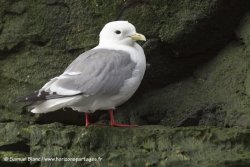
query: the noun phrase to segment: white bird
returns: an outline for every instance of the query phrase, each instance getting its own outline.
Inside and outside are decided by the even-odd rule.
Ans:
[[[135,27],[127,21],[114,21],[106,24],[100,33],[98,46],[82,54],[73,61],[62,74],[52,79],[48,82],[38,91],[30,95],[18,98],[18,101],[25,102],[32,102],[31,109],[31,113],[45,113],[68,107],[81,112],[85,112],[86,127],[90,124],[89,119],[89,113],[98,110],[109,110],[111,126],[117,126],[126,127],[131,125],[116,123],[114,118],[113,111],[116,107],[127,101],[135,92],[139,86],[143,78],[146,67],[146,61],[144,52],[141,46],[135,42],[139,40],[146,41],[146,39],[144,35],[137,33]]]

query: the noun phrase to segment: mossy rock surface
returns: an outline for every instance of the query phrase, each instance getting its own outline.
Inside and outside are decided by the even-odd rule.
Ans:
[[[250,166],[250,131],[250,57],[250,3],[245,0],[126,0],[113,0],[109,1],[101,0],[40,0],[36,1],[28,0],[1,0],[0,5],[0,143],[0,166],[125,166],[171,166],[238,167]],[[119,107],[115,116],[119,122],[133,123],[143,125],[133,129],[92,126],[84,129],[84,114],[75,112],[71,110],[60,110],[52,113],[37,115],[31,114],[23,107],[27,104],[16,103],[15,98],[38,89],[51,78],[58,75],[81,53],[96,46],[98,42],[98,35],[103,25],[116,19],[127,20],[135,25],[138,31],[146,36],[148,40],[143,46],[150,66],[138,91],[128,102]],[[37,158],[78,158],[101,157],[103,161],[87,162],[66,162],[61,159],[53,163],[33,159],[33,161],[3,161],[5,157],[22,158],[32,157]],[[99,111],[90,116],[93,122],[100,122],[108,119],[107,112]]]
[[[21,165],[42,166],[119,166],[198,166],[208,167],[213,166],[229,166],[235,164],[242,166],[246,166],[250,165],[250,144],[249,140],[250,134],[250,130],[243,128],[228,128],[206,127],[185,127],[175,128],[160,126],[143,126],[135,128],[113,128],[106,126],[91,126],[87,128],[72,125],[68,126],[59,123],[55,123],[47,125],[36,125],[28,126],[24,124],[12,123],[6,123],[1,125],[5,131],[12,131],[17,136],[5,136],[0,143],[9,141],[9,145],[16,143],[15,150],[10,151],[7,146],[0,146],[1,151],[0,155],[3,164],[9,165],[13,163],[10,160],[16,158],[29,158],[29,161],[19,162],[14,162]],[[19,143],[27,144],[29,150],[23,149]],[[0,134],[6,134],[0,130]],[[9,161],[5,161],[8,156]]]

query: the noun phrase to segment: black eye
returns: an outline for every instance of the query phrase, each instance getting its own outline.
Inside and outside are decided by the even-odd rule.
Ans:
[[[114,32],[117,34],[121,34],[121,31],[117,30]]]

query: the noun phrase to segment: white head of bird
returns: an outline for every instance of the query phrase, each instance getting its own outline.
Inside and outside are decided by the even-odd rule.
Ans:
[[[106,24],[101,31],[99,37],[99,45],[110,45],[110,44],[128,45],[132,46],[137,41],[146,41],[146,40],[145,36],[136,32],[135,26],[130,23],[127,21],[114,21]]]

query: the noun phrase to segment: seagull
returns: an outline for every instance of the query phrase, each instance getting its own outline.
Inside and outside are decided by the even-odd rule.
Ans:
[[[99,43],[96,47],[81,54],[70,64],[62,74],[53,78],[48,82],[39,90],[29,95],[17,98],[17,101],[22,102],[31,102],[30,109],[31,113],[45,113],[55,111],[62,108],[71,108],[80,112],[85,112],[85,127],[89,126],[90,124],[89,114],[94,112],[97,110],[109,110],[110,126],[119,127],[131,127],[135,125],[117,123],[115,120],[113,111],[119,106],[128,100],[135,93],[143,78],[146,67],[146,60],[144,52],[141,46],[136,41],[146,41],[145,36],[136,32],[136,27],[127,21],[114,21],[106,24],[101,31],[99,35]]]

